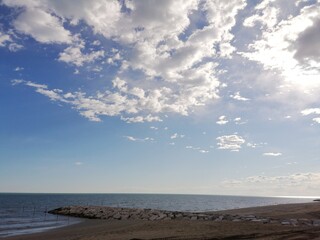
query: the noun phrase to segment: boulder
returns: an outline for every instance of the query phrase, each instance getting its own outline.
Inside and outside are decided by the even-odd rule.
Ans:
[[[117,214],[113,215],[113,219],[120,220],[121,220],[121,216],[120,213],[115,213]]]

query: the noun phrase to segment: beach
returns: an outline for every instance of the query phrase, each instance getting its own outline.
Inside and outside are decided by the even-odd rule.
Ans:
[[[129,239],[320,239],[320,223],[318,224],[320,217],[320,203],[316,202],[311,203],[285,204],[270,206],[247,208],[206,213],[222,216],[234,216],[230,220],[213,221],[200,219],[194,221],[185,219],[180,219],[148,221],[137,219],[133,220],[95,219],[84,219],[81,223],[40,233],[4,238],[6,240],[37,240],[41,239],[52,240],[80,240]],[[254,220],[246,221],[240,220],[247,216],[254,216]],[[268,223],[259,219],[271,219]],[[277,218],[280,221],[272,221]]]

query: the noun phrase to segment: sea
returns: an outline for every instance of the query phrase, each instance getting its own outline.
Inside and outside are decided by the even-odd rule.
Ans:
[[[0,193],[0,238],[46,231],[50,229],[61,227],[76,223],[81,221],[81,219],[48,214],[47,211],[63,206],[76,205],[92,205],[116,207],[141,208],[146,208],[176,211],[192,211],[197,212],[223,210],[250,207],[291,203],[298,203],[311,202],[313,199],[299,198],[275,197],[259,197],[237,196],[205,195],[158,194],[35,194],[13,193]]]

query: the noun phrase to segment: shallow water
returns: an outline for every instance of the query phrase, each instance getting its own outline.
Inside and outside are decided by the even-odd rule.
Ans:
[[[15,235],[25,234],[44,231],[50,229],[76,223],[78,219],[48,214],[46,212],[49,210],[63,206],[72,205],[102,205],[114,207],[147,208],[178,211],[207,211],[220,210],[277,204],[310,202],[310,199],[292,198],[253,197],[230,196],[210,195],[185,195],[163,194],[16,194],[0,193],[0,238]]]

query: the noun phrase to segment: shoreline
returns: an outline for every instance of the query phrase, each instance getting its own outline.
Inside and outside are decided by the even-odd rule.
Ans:
[[[243,238],[250,239],[296,239],[299,235],[300,239],[316,239],[320,234],[320,202],[310,202],[312,203],[285,204],[227,210],[201,213],[196,213],[201,215],[236,216],[251,216],[251,219],[242,220],[238,218],[227,219],[219,221],[214,220],[198,219],[196,221],[182,218],[178,219],[157,220],[129,219],[118,220],[114,219],[81,219],[81,222],[73,225],[54,229],[39,233],[2,238],[4,240],[34,240],[38,239],[55,240],[67,240],[76,239],[83,240],[90,239],[94,240],[111,239],[155,239],[159,238],[176,239],[239,239]],[[279,222],[272,222],[273,219],[288,220],[290,224]],[[309,224],[291,224],[291,222],[295,223],[301,221]],[[259,219],[271,219],[268,223]],[[87,209],[97,208],[88,206]]]

